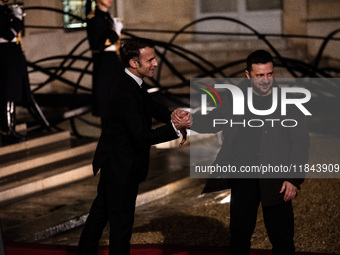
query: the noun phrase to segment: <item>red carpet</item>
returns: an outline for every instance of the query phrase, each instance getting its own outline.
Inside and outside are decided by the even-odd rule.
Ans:
[[[176,246],[154,245],[131,245],[131,255],[208,255],[228,255],[224,248],[200,247]],[[76,255],[76,247],[66,246],[44,245],[31,244],[21,243],[8,243],[5,247],[6,251],[6,255]],[[259,250],[253,249],[250,255],[271,255],[271,251],[267,250]],[[296,255],[331,255],[326,253],[317,253],[297,252]],[[101,247],[97,255],[108,255],[108,247]]]

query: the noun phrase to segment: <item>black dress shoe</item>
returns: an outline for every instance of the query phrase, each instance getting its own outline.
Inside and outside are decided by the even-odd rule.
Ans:
[[[2,144],[10,144],[22,142],[27,140],[27,137],[22,135],[15,131],[10,131],[10,132],[6,134],[2,134]]]

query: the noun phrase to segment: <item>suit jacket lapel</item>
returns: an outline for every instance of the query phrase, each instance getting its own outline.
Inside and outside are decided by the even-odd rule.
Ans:
[[[151,116],[151,111],[148,98],[149,96],[147,92],[146,87],[147,87],[145,83],[143,81],[144,86],[140,87],[138,84],[132,77],[125,73],[126,77],[129,81],[129,85],[131,85],[136,92],[136,93],[142,102],[145,107],[145,108],[147,115]]]

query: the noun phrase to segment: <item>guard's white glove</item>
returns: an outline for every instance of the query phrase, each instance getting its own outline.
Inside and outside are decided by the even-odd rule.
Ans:
[[[14,5],[12,6],[13,14],[14,16],[19,19],[22,20],[22,19],[24,15],[22,10],[20,6],[18,5]]]
[[[114,18],[114,29],[118,36],[120,37],[121,35],[121,31],[123,28],[123,24],[119,18]]]

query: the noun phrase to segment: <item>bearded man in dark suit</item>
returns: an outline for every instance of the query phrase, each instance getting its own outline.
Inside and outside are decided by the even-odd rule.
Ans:
[[[145,179],[148,173],[150,146],[159,143],[178,138],[183,131],[190,123],[189,118],[186,123],[172,123],[171,118],[171,112],[166,108],[153,101],[146,89],[143,81],[143,77],[152,77],[158,64],[155,58],[154,44],[152,40],[140,38],[134,38],[125,43],[121,50],[122,60],[126,68],[117,78],[110,97],[110,104],[95,154],[93,162],[94,175],[101,169],[101,174],[98,186],[98,193],[91,208],[80,239],[78,254],[97,254],[98,245],[102,232],[109,220],[110,226],[110,242],[109,246],[110,254],[130,254],[130,241],[134,219],[135,204],[139,183]],[[166,124],[152,130],[152,118]]]
[[[294,105],[288,105],[286,119],[296,120],[297,124],[293,127],[285,127],[281,125],[272,125],[268,122],[262,126],[240,125],[242,121],[249,123],[248,121],[254,119],[262,120],[266,118],[273,120],[281,120],[281,97],[278,96],[278,108],[267,116],[254,114],[247,107],[244,115],[237,115],[233,113],[233,97],[230,91],[226,91],[222,96],[222,104],[205,115],[198,113],[192,115],[192,124],[191,129],[200,133],[215,133],[219,131],[223,131],[223,140],[221,148],[213,164],[221,166],[235,166],[236,174],[231,173],[208,179],[203,194],[231,188],[230,215],[230,255],[250,255],[251,238],[255,229],[259,204],[261,203],[265,225],[272,247],[273,255],[295,255],[294,236],[294,217],[292,203],[303,180],[304,174],[274,174],[270,178],[248,172],[242,175],[242,168],[246,166],[252,167],[269,165],[274,166],[298,166],[308,164],[309,144],[309,135],[307,125],[303,113]],[[238,87],[243,95],[247,95],[246,99],[252,98],[253,108],[261,110],[268,110],[274,102],[273,91],[280,87],[274,76],[274,65],[273,58],[270,53],[264,50],[256,50],[247,57],[246,75],[247,79],[241,82]],[[176,108],[173,114],[173,120],[180,121],[181,117],[191,114]],[[234,121],[234,125],[210,125],[215,120],[225,120],[223,119]],[[249,87],[252,94],[248,97],[247,92]]]

